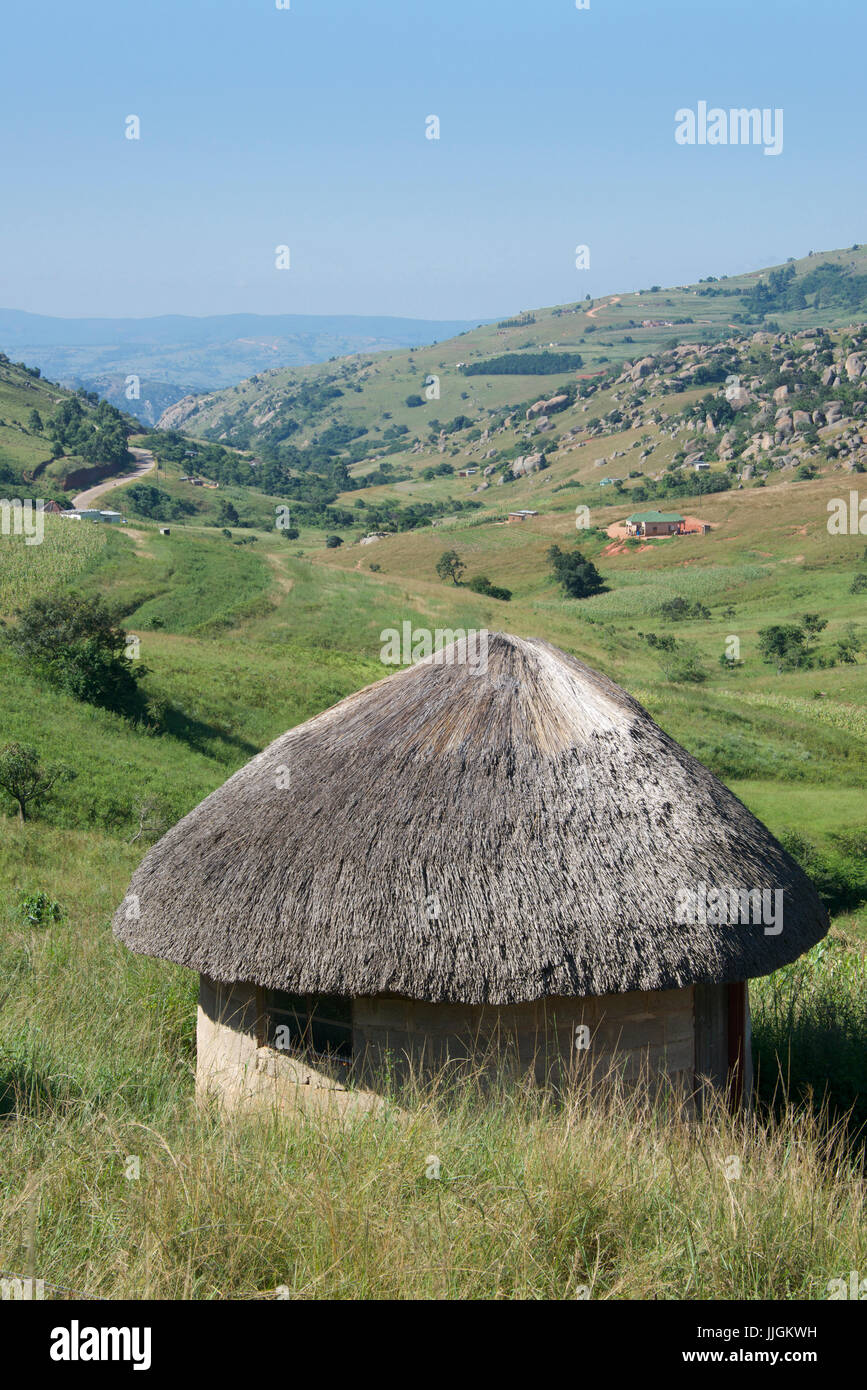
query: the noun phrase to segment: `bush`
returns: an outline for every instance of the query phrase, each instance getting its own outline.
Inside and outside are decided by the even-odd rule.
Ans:
[[[674,683],[703,683],[707,678],[707,673],[696,654],[680,650],[675,656],[664,664],[663,671],[666,679]]]
[[[801,866],[812,881],[831,915],[835,915],[854,910],[867,900],[867,830],[851,832],[841,832],[834,836],[835,848],[822,849],[798,832],[785,830],[779,837],[780,843]]]
[[[49,682],[80,700],[124,714],[134,713],[140,702],[137,682],[147,672],[145,667],[134,668],[126,654],[127,638],[125,632],[117,626],[112,613],[100,598],[86,598],[73,594],[56,594],[33,598],[25,608],[17,611],[18,625],[4,636],[11,648]]]
[[[671,621],[681,621],[689,619],[699,619],[706,620],[710,618],[710,610],[698,601],[691,602],[681,596],[678,596],[662,603],[659,610],[661,616],[665,619]]]
[[[512,596],[512,591],[500,586],[493,585],[486,575],[478,575],[469,581],[467,587],[474,592],[503,601],[509,601]]]
[[[337,548],[343,544],[342,538],[335,534],[333,534],[326,537],[325,543],[328,548]]]
[[[59,903],[52,899],[45,892],[41,891],[22,900],[19,904],[19,911],[25,924],[31,926],[45,926],[52,922],[59,922],[65,919],[66,913]]]

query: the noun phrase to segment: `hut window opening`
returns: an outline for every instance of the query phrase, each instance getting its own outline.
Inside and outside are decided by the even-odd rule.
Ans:
[[[324,995],[297,995],[269,989],[266,993],[266,1035],[268,1044],[281,1050],[296,1049],[348,1059],[352,1057],[352,1000],[338,996]]]

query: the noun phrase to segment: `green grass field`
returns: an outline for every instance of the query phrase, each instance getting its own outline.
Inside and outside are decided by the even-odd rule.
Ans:
[[[0,642],[0,746],[20,740],[76,773],[22,826],[0,793],[0,1266],[103,1297],[242,1298],[288,1290],[291,1297],[491,1297],[714,1298],[825,1298],[828,1280],[864,1266],[864,1072],[867,1037],[867,715],[865,650],[836,665],[780,671],[761,658],[760,631],[814,613],[827,622],[818,644],[827,653],[851,631],[866,639],[864,593],[852,584],[867,568],[865,537],[829,535],[827,503],[858,482],[825,459],[818,476],[678,500],[678,509],[711,523],[710,533],[617,550],[604,532],[632,508],[599,484],[599,463],[643,434],[632,428],[552,452],[548,468],[479,495],[483,507],[361,546],[364,516],[329,550],[319,523],[288,543],[273,526],[280,498],[235,486],[207,492],[179,482],[180,465],[147,479],[198,509],[164,535],[145,519],[110,529],[48,517],[42,546],[0,536],[0,619],[8,626],[27,597],[63,589],[110,600],[126,633],[139,638],[145,695],[166,712],[159,727],[122,718],[51,687]],[[136,836],[144,803],[171,825],[278,735],[389,672],[379,659],[383,631],[406,622],[421,628],[488,628],[551,641],[623,684],[670,734],[715,772],[799,857],[831,908],[832,934],[805,958],[751,987],[759,1102],[754,1119],[709,1116],[697,1127],[622,1096],[603,1117],[577,1097],[564,1107],[525,1091],[450,1090],[446,1078],[362,1125],[331,1130],[266,1115],[223,1122],[193,1105],[195,980],[191,972],[130,955],[113,940],[108,922],[153,835]],[[411,424],[418,410],[391,407],[441,364],[455,395],[436,404],[439,417],[543,393],[559,380],[461,377],[454,364],[516,347],[528,330],[489,328],[431,348],[311,368],[366,382],[357,407],[375,425],[385,408]],[[632,317],[695,312],[695,333],[720,328],[728,300],[702,300],[702,326],[691,289],[607,303],[590,322],[606,345]],[[345,493],[340,502],[466,498],[475,480],[421,477],[425,463],[466,458],[427,447],[413,456],[409,480]],[[587,600],[565,599],[545,556],[576,541],[599,569],[609,591]],[[466,568],[512,590],[508,603],[437,578],[436,561],[455,548]],[[584,308],[572,316],[539,311],[537,341],[587,346]],[[17,379],[0,427],[21,438],[29,387]],[[672,597],[703,605],[707,613],[675,622],[661,610]],[[223,536],[216,510],[227,497],[246,523]],[[654,469],[684,444],[658,430]],[[58,909],[36,924],[25,907],[41,894]],[[261,403],[261,382],[236,388],[233,399]],[[444,1182],[424,1178],[429,1154],[442,1158]],[[741,665],[725,671],[719,660],[737,638]],[[539,512],[518,526],[501,519],[516,506]],[[590,505],[591,531],[576,531],[576,504]],[[731,1154],[744,1161],[737,1186],[723,1172]],[[666,395],[669,411],[702,393]],[[637,357],[640,348],[618,342],[609,352]],[[140,1177],[127,1178],[130,1156],[140,1159]]]

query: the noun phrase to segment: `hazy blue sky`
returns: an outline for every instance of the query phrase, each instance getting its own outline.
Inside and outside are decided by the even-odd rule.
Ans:
[[[3,13],[0,165],[5,206],[0,226],[0,306],[71,316],[233,312],[382,313],[435,318],[489,316],[599,293],[733,272],[866,239],[864,151],[865,0],[730,0],[591,0],[587,11],[569,0],[292,0],[288,11],[266,0],[30,0]],[[674,141],[675,110],[703,101],[722,107],[783,108],[785,148],[778,158],[751,146],[680,146]],[[133,113],[141,118],[141,140],[125,139],[124,120]],[[274,269],[274,248],[291,247],[291,270]],[[590,246],[590,271],[574,269],[578,243]],[[425,139],[425,118],[440,118],[441,139]]]

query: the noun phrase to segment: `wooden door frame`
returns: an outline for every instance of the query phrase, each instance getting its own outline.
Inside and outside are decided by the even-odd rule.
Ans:
[[[747,981],[738,981],[727,984],[728,1000],[728,1048],[729,1096],[733,1108],[740,1108],[744,1099],[744,1079],[746,1067],[746,1013]]]

